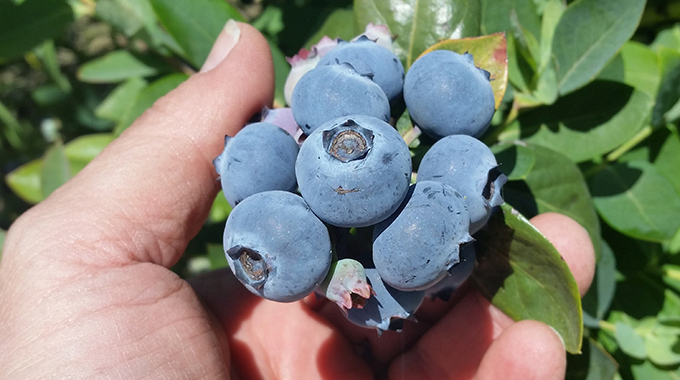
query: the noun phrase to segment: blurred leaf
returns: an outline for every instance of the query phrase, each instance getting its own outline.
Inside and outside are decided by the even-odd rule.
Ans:
[[[5,176],[5,180],[12,191],[25,201],[29,203],[36,204],[44,199],[41,189],[41,180],[42,160],[38,159],[20,166]]]
[[[680,25],[677,24],[672,27],[659,32],[651,45],[656,51],[660,47],[664,47],[677,50],[680,50]]]
[[[284,92],[285,82],[290,72],[291,66],[287,61],[285,56],[275,44],[269,41],[274,66],[275,76],[275,87],[274,98],[275,106],[284,107],[286,103]]]
[[[105,21],[123,32],[126,36],[130,37],[146,26],[152,29],[157,29],[155,15],[151,6],[148,0],[97,0],[95,12]]]
[[[663,306],[661,310],[657,315],[660,320],[670,318],[674,320],[677,328],[677,320],[680,315],[680,295],[674,291],[668,288],[664,290],[664,297]],[[678,352],[680,352],[680,342],[677,347],[679,349]]]
[[[661,72],[657,55],[647,46],[638,42],[632,41],[628,41],[623,46],[618,55],[613,58],[602,71],[599,75],[597,79],[615,81],[626,84],[636,89],[644,92],[652,98],[655,98],[661,81]]]
[[[42,162],[40,186],[43,197],[46,198],[55,190],[62,185],[72,177],[71,169],[66,155],[63,143],[58,141],[45,152]]]
[[[593,339],[589,338],[586,345],[583,346],[583,353],[579,355],[568,355],[568,365],[565,380],[610,380],[614,379],[618,366],[615,360]]]
[[[495,107],[498,108],[503,98],[507,88],[508,76],[508,66],[507,59],[506,42],[504,33],[497,33],[497,34],[486,36],[443,41],[434,45],[423,52],[423,54],[436,50],[449,50],[462,54],[468,52],[473,55],[474,65],[491,73],[491,85],[494,92],[495,102]]]
[[[645,0],[580,0],[569,5],[563,14],[555,30],[552,48],[556,60],[557,76],[560,94],[564,95],[577,89],[590,82],[615,54],[624,43],[632,36],[637,27],[645,5]]]
[[[481,16],[481,0],[374,0],[354,0],[354,8],[355,26],[361,31],[370,23],[388,25],[391,33],[398,36],[393,45],[395,52],[402,62],[407,70],[422,52],[434,44],[444,40],[478,36]]]
[[[622,322],[617,322],[616,325],[615,336],[620,349],[628,355],[634,358],[642,360],[646,358],[647,354],[644,343],[643,337],[638,334],[632,326]]]
[[[159,61],[155,61],[148,59],[143,60],[137,57],[125,50],[116,50],[101,57],[83,64],[78,71],[77,76],[80,81],[91,83],[117,83],[133,77],[145,77],[155,75],[162,71],[170,71],[169,67]]]
[[[209,217],[209,221],[213,223],[218,223],[226,221],[232,209],[232,208],[227,201],[222,190],[220,190],[211,207]]]
[[[46,40],[59,36],[66,27],[73,19],[73,12],[67,3],[62,0],[28,0],[19,5],[8,1],[0,1],[0,14],[3,18],[0,27],[0,62],[16,58]]]
[[[148,82],[139,77],[132,77],[115,88],[99,106],[94,110],[96,117],[118,122],[126,112],[134,105],[134,101],[139,93],[147,86]]]
[[[511,15],[514,13],[524,27],[534,36],[540,36],[540,20],[533,0],[481,0],[481,20],[480,31],[482,35],[486,35],[501,32],[509,32],[512,30]]]
[[[138,93],[134,101],[134,105],[128,109],[114,129],[114,134],[119,135],[126,129],[146,110],[152,106],[155,101],[174,89],[187,79],[188,75],[181,73],[175,73],[163,77],[153,82]]]
[[[540,34],[536,34],[540,37],[541,54],[540,65],[541,69],[545,67],[550,63],[554,71],[554,66],[552,63],[552,46],[555,30],[566,8],[561,0],[548,0],[545,5],[541,22],[541,27]]]
[[[645,345],[648,358],[655,364],[661,366],[671,366],[680,364],[680,328],[677,324],[680,320],[667,320],[659,319],[653,328],[648,333],[644,335]]]
[[[71,171],[74,175],[84,168],[92,160],[103,151],[106,146],[113,141],[115,137],[112,133],[101,133],[97,134],[83,135],[71,141],[65,145],[64,151],[71,167]]]
[[[576,283],[566,263],[551,243],[532,226],[528,220],[507,204],[503,204],[501,211],[492,216],[486,228],[479,231],[476,236],[477,252],[477,262],[472,277],[480,292],[488,298],[498,308],[515,320],[531,319],[541,321],[551,326],[562,336],[568,352],[576,353],[580,351],[583,330],[580,299]]]
[[[666,264],[662,266],[663,275],[662,278],[665,284],[674,289],[678,292],[680,292],[680,266],[671,264]]]
[[[72,88],[70,83],[65,75],[61,71],[60,64],[57,57],[57,53],[54,41],[48,39],[35,50],[39,57],[47,72],[57,86],[65,93],[70,93]]]
[[[234,19],[238,21],[246,21],[234,7],[222,0],[150,0],[156,14],[161,23],[177,42],[185,52],[188,60],[197,68],[201,67],[208,55],[217,37],[229,19]]]
[[[600,224],[585,180],[579,168],[565,156],[546,148],[521,142],[502,143],[494,149],[498,157],[499,168],[503,173],[511,175],[513,179],[503,188],[505,201],[510,203],[524,215],[531,217],[543,212],[556,212],[569,216],[585,228],[588,232],[598,253],[600,249]]]
[[[221,244],[212,244],[208,243],[207,248],[208,258],[210,262],[210,269],[213,270],[228,267],[228,262],[225,253]]]
[[[642,363],[632,365],[631,368],[632,373],[635,379],[646,380],[677,380],[680,376],[680,368],[663,368],[657,367],[649,361],[645,361]]]
[[[680,178],[678,170],[680,167],[680,137],[677,131],[673,131],[666,139],[654,161],[654,165],[660,174],[662,174],[674,187],[677,193],[680,194]]]
[[[680,86],[677,85],[680,83],[680,51],[674,50],[661,46],[658,50],[659,60],[662,74],[658,92],[652,115],[652,125],[659,126],[666,124],[666,119],[665,115],[680,99]]]
[[[318,43],[325,35],[332,39],[338,38],[349,41],[359,33],[354,30],[354,12],[350,9],[336,9],[326,18],[321,26],[307,41],[303,48],[310,49],[312,45]]]
[[[598,172],[591,178],[590,185],[596,207],[600,215],[612,228],[637,239],[660,242],[671,238],[680,226],[680,197],[668,180],[660,174],[652,164],[644,161],[631,161],[626,163],[610,165]]]
[[[628,86],[616,82],[596,81],[573,93],[558,99],[553,105],[540,107],[526,112],[517,119],[521,129],[521,138],[529,142],[550,148],[565,155],[576,162],[589,160],[609,152],[623,144],[645,127],[653,102],[649,96]]]
[[[251,22],[251,25],[257,29],[263,34],[272,38],[278,36],[278,33],[284,29],[283,16],[283,11],[278,7],[271,5],[267,5],[257,18]]]
[[[584,322],[586,326],[593,328],[598,328],[599,321],[603,319],[610,307],[615,294],[616,286],[616,258],[614,253],[610,246],[603,240],[601,240],[602,247],[600,250],[600,255],[596,265],[596,270],[595,277],[591,286],[582,299],[582,303],[584,315]]]
[[[43,106],[50,106],[58,104],[65,101],[69,100],[69,93],[63,91],[59,86],[53,84],[49,84],[37,88],[31,93],[31,97],[38,105]]]
[[[2,252],[6,235],[7,232],[5,231],[6,230],[0,229],[0,258],[1,260]]]

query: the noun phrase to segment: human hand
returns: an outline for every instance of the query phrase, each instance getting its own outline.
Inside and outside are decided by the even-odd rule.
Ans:
[[[347,322],[334,304],[312,299],[289,304],[265,301],[249,293],[227,270],[213,272],[186,282],[168,269],[178,261],[190,239],[200,230],[219,187],[211,160],[222,151],[222,135],[236,133],[262,106],[270,104],[273,91],[273,70],[267,42],[250,25],[230,23],[218,40],[202,70],[152,107],[85,169],[47,199],[20,217],[12,226],[6,238],[0,269],[0,374],[6,379],[49,378],[140,378],[367,379],[384,372],[393,378],[428,379],[502,378],[543,379],[564,377],[565,352],[557,335],[545,325],[529,321],[513,323],[471,288],[449,303],[428,302],[419,313],[420,324],[408,324],[402,333],[387,332],[381,337]],[[594,255],[585,230],[566,217],[547,213],[532,221],[554,243],[572,269],[583,295],[593,277]]]

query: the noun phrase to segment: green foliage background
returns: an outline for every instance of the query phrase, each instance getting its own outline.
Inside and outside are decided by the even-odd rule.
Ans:
[[[219,31],[229,17],[253,24],[269,39],[276,68],[276,105],[284,106],[283,85],[290,68],[285,58],[327,36],[348,39],[362,32],[367,23],[387,24],[396,36],[395,50],[407,68],[425,49],[443,40],[506,32],[509,86],[484,141],[492,147],[510,180],[504,190],[506,201],[527,218],[544,211],[557,211],[571,216],[589,230],[598,254],[597,276],[589,294],[569,307],[578,309],[574,317],[536,304],[523,310],[514,305],[536,288],[551,293],[546,279],[531,283],[519,275],[507,280],[503,297],[488,296],[517,319],[538,317],[580,328],[568,337],[582,339],[581,354],[569,355],[568,379],[680,379],[680,135],[680,1],[648,0],[294,0],[237,1],[203,0],[1,0],[0,7],[0,170],[4,181],[0,185],[0,247],[13,220],[73,176],[160,97],[177,86],[200,67]],[[223,197],[218,196],[207,222],[174,270],[185,276],[226,265],[221,245],[222,228],[230,210]],[[506,207],[504,228],[514,228],[531,243],[526,248],[513,239],[509,263],[516,268],[550,268],[559,277],[563,273],[556,264],[542,264],[530,255],[550,251],[530,230],[521,230],[526,223]],[[415,155],[433,142],[422,136],[411,143]],[[568,298],[573,290],[567,282],[555,291]],[[397,125],[404,134],[413,129],[406,117]],[[475,274],[475,282],[485,290],[484,275]]]

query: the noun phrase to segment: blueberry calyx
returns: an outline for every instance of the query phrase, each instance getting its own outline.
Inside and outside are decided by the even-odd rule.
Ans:
[[[241,264],[235,266],[237,278],[249,284],[258,289],[263,286],[268,274],[268,269],[262,255],[255,250],[239,245],[237,245],[227,250],[227,253],[235,262]]]
[[[351,119],[329,130],[323,132],[323,145],[326,152],[336,159],[344,163],[365,158],[372,147],[374,135],[371,131],[360,126]]]

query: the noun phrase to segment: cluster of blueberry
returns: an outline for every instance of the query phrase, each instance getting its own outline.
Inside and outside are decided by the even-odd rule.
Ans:
[[[365,35],[350,42],[340,41],[316,58],[313,67],[305,71],[292,86],[290,109],[270,110],[263,121],[247,125],[235,136],[226,138],[224,151],[214,161],[226,198],[234,208],[227,221],[224,234],[224,247],[231,270],[250,291],[272,301],[289,302],[299,300],[315,291],[337,302],[353,323],[382,330],[400,328],[400,322],[411,317],[429,291],[438,291],[459,284],[471,270],[473,234],[486,224],[492,209],[503,202],[499,192],[507,178],[498,171],[495,157],[486,145],[477,139],[489,125],[495,108],[489,73],[474,66],[472,55],[437,50],[420,57],[405,75],[403,65],[391,50]],[[408,145],[389,121],[403,112],[405,107],[420,130],[437,140],[421,160],[416,182],[412,184],[412,159]],[[360,234],[368,250],[346,243],[357,236],[357,229],[372,232]],[[468,265],[458,264],[467,255]]]

